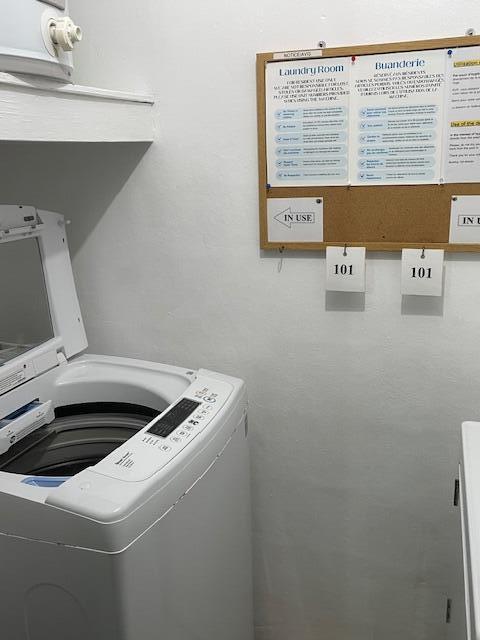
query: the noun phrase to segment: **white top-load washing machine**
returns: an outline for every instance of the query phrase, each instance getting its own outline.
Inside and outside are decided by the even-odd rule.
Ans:
[[[245,390],[243,381],[206,370],[195,371],[137,360],[80,354],[87,345],[73,279],[63,216],[29,207],[0,206],[0,484],[0,607],[2,640],[249,640],[253,638],[250,533],[250,513]]]

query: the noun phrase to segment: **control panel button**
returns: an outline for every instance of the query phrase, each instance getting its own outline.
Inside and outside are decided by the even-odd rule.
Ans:
[[[177,443],[181,442],[181,438],[177,437],[178,436],[173,436],[169,439],[172,441]]]
[[[171,451],[171,447],[167,445],[162,445],[160,448],[162,451],[167,452]]]

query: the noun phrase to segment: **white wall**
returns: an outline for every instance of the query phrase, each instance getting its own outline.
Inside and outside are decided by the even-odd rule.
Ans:
[[[138,356],[193,367],[208,367],[244,377],[249,385],[255,526],[257,640],[437,640],[446,637],[445,598],[455,590],[459,514],[451,506],[461,420],[480,417],[480,264],[475,256],[448,259],[444,302],[402,304],[399,292],[400,265],[397,255],[369,255],[366,305],[357,299],[325,295],[323,253],[286,255],[280,274],[277,255],[258,251],[254,53],[261,51],[312,47],[321,39],[335,45],[462,35],[470,27],[480,29],[480,4],[475,0],[327,1],[157,2],[71,0],[72,13],[85,30],[85,40],[77,54],[78,82],[156,93],[157,140],[150,150],[140,147],[11,147],[2,162],[6,202],[22,195],[44,207],[63,208],[73,220],[70,234],[76,276],[92,351]]]

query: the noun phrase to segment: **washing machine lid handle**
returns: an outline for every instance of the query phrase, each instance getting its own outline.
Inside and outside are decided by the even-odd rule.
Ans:
[[[62,215],[22,205],[0,205],[0,315],[0,396],[80,353],[88,346],[74,281],[66,234],[66,223]]]

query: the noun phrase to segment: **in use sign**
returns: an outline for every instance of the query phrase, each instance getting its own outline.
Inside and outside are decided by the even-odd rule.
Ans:
[[[468,196],[453,196],[451,204],[450,228],[449,243],[476,244],[480,244],[480,196],[474,195]]]
[[[323,242],[323,198],[271,198],[267,200],[268,236],[269,242]]]

